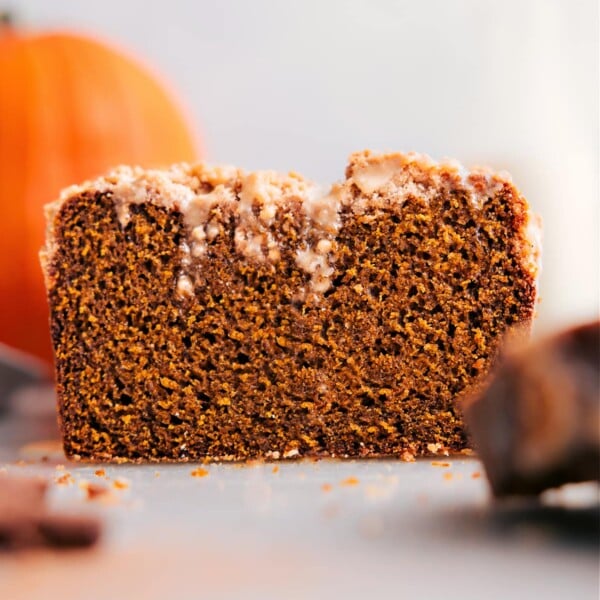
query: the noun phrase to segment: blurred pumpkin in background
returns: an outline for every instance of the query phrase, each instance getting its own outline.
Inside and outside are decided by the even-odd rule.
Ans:
[[[48,360],[52,358],[45,291],[38,255],[45,236],[43,205],[57,198],[63,187],[100,175],[109,168],[123,163],[152,167],[199,158],[199,152],[186,120],[168,92],[148,71],[120,52],[93,39],[69,33],[23,34],[4,16],[0,21],[0,341]]]

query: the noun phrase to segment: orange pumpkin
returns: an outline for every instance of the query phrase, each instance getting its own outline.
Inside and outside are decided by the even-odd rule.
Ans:
[[[67,33],[55,33],[23,35],[4,21],[0,26],[0,341],[51,361],[47,306],[38,253],[43,243],[45,226],[42,206],[57,197],[61,188],[98,175],[113,166],[124,163],[148,167],[198,159],[199,152],[182,113],[160,83],[141,66],[118,51],[92,39]]]

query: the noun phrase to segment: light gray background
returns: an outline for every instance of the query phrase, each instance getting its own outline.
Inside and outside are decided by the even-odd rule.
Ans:
[[[253,168],[296,170],[323,183],[341,179],[348,153],[362,148],[416,150],[440,158],[450,155],[468,164],[483,163],[509,171],[545,222],[544,266],[538,331],[598,314],[599,272],[598,2],[592,0],[307,0],[301,2],[268,0],[147,1],[141,0],[20,0],[13,5],[24,27],[36,30],[63,28],[95,34],[125,47],[162,73],[176,88],[201,132],[208,159]]]

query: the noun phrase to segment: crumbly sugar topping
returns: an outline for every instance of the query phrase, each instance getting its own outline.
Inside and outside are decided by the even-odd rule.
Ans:
[[[283,174],[271,171],[246,172],[235,167],[179,164],[165,170],[144,170],[140,168],[120,167],[95,181],[65,189],[59,200],[46,208],[48,224],[47,243],[41,254],[43,263],[47,263],[54,249],[52,225],[56,214],[63,202],[84,192],[110,193],[114,199],[116,214],[122,228],[128,225],[132,205],[148,202],[181,212],[188,232],[188,240],[182,244],[183,258],[175,290],[180,297],[192,296],[194,288],[194,260],[206,255],[209,242],[225,233],[219,219],[224,209],[232,210],[236,216],[234,241],[237,251],[249,260],[278,262],[281,255],[274,228],[278,212],[289,212],[295,200],[302,214],[301,237],[296,254],[296,265],[310,276],[310,292],[318,294],[328,290],[335,269],[332,252],[341,223],[341,209],[375,219],[386,206],[401,204],[413,196],[428,201],[449,188],[462,190],[477,210],[505,185],[513,186],[509,175],[482,168],[467,170],[455,161],[437,162],[425,155],[410,153],[375,154],[364,151],[350,155],[345,181],[323,189],[295,173]],[[539,269],[539,223],[529,214],[527,230],[522,233],[525,241],[524,262],[535,277]]]
[[[411,197],[415,197],[429,200],[442,191],[450,188],[463,190],[475,208],[480,208],[487,199],[495,194],[506,184],[512,185],[510,174],[503,172],[496,173],[486,168],[478,167],[469,171],[456,161],[447,159],[440,162],[435,161],[426,155],[414,153],[394,153],[375,155],[368,150],[351,155],[346,173],[347,178],[346,185],[354,185],[362,194],[353,207],[356,212],[365,212],[376,207],[380,208],[390,203],[402,203]]]

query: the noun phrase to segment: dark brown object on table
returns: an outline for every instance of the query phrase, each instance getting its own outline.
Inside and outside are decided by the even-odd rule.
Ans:
[[[593,322],[567,331],[509,355],[479,397],[468,401],[465,406],[465,417],[477,451],[483,462],[494,495],[537,494],[549,488],[571,483],[592,480],[600,481],[600,322]]]
[[[320,197],[314,185],[296,174],[246,173],[234,168],[180,165],[161,172],[121,168],[98,181],[65,191],[61,200],[48,208],[49,234],[42,256],[51,311],[60,416],[65,452],[70,457],[98,460],[243,460],[256,458],[412,456],[464,450],[468,444],[456,398],[480,379],[494,362],[502,336],[514,323],[529,328],[536,300],[537,248],[527,203],[507,177],[481,169],[466,173],[452,163],[436,163],[421,155],[353,154],[344,181]]]
[[[101,525],[98,520],[84,516],[76,515],[56,514],[46,516],[39,522],[39,529],[42,535],[49,545],[58,547],[91,546],[99,539],[101,531]]]
[[[87,516],[52,512],[48,510],[46,503],[47,482],[43,478],[15,477],[0,473],[0,549],[16,549],[41,546],[64,547],[83,547],[90,546],[97,542],[101,533],[101,523],[95,518]]]
[[[45,497],[47,489],[47,482],[37,478],[17,478],[0,474],[0,546],[19,547],[40,543],[40,535],[38,529],[39,522],[45,510]]]

